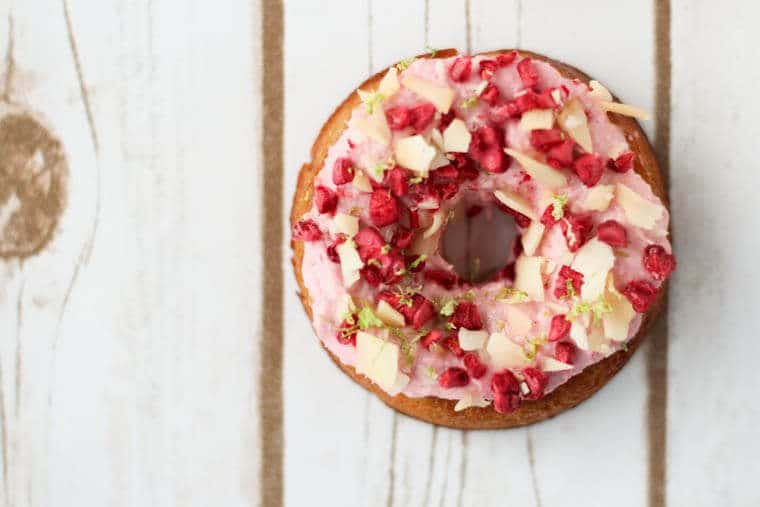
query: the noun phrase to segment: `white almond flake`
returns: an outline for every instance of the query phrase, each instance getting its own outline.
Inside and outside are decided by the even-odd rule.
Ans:
[[[655,227],[656,223],[661,217],[663,213],[663,207],[646,199],[625,185],[621,184],[617,184],[616,189],[617,199],[631,224],[647,230],[651,230]]]
[[[431,102],[436,108],[440,112],[444,114],[448,113],[455,96],[454,90],[447,87],[441,86],[428,81],[413,75],[406,75],[402,77],[402,83],[404,87],[410,90],[422,98]]]
[[[516,160],[529,175],[542,185],[550,189],[556,189],[566,186],[567,180],[565,176],[559,171],[548,165],[531,158],[511,148],[504,148],[505,153],[509,155]]]
[[[554,123],[554,114],[552,109],[535,109],[524,112],[519,123],[519,128],[524,131],[528,132],[532,130],[541,129],[551,129]]]
[[[399,328],[404,327],[405,323],[404,316],[387,303],[385,300],[381,300],[378,304],[375,312],[378,318],[384,322],[388,326]]]
[[[443,225],[444,221],[444,216],[442,210],[433,214],[433,221],[430,227],[424,231],[422,238],[427,239],[431,237],[437,233]]]
[[[595,80],[591,80],[589,84],[592,91],[589,94],[590,97],[598,101],[605,101],[609,102],[613,101],[613,97],[607,88],[605,87],[599,82]]]
[[[606,300],[610,305],[613,311],[603,314],[602,321],[605,337],[618,342],[625,342],[628,338],[630,324],[636,313],[628,299],[617,291],[614,286],[614,282],[610,274],[610,283],[608,283],[608,295]]]
[[[459,400],[457,402],[454,408],[454,412],[459,412],[471,407],[478,407],[482,408],[486,407],[490,405],[490,401],[486,400],[476,393],[472,393],[468,392]]]
[[[342,213],[336,213],[331,222],[329,227],[331,232],[334,234],[346,234],[349,238],[357,234],[359,229],[359,222],[358,217]]]
[[[443,150],[443,137],[439,129],[435,128],[431,130],[430,139],[433,144],[440,150]]]
[[[352,312],[355,307],[352,297],[348,294],[343,294],[338,300],[336,304],[335,315],[335,320],[339,322],[343,321],[346,316]]]
[[[496,190],[494,193],[495,197],[501,202],[508,207],[526,216],[532,220],[536,221],[538,218],[536,214],[533,210],[529,202],[525,198],[518,194],[507,190]]]
[[[360,117],[355,120],[355,124],[358,130],[368,137],[386,146],[390,143],[391,137],[391,132],[384,113],[381,107],[376,107],[372,113],[366,117]]]
[[[514,369],[527,365],[529,361],[525,356],[524,352],[521,346],[513,342],[505,335],[501,333],[494,333],[490,335],[487,346],[487,351],[490,356],[495,369],[511,368]]]
[[[362,192],[372,193],[373,189],[368,177],[364,172],[360,170],[356,170],[352,183],[355,188]]]
[[[524,253],[529,256],[532,256],[535,252],[541,241],[546,227],[541,223],[539,221],[533,220],[521,237]]]
[[[584,350],[589,350],[590,348],[587,331],[586,332],[586,328],[580,319],[576,319],[571,322],[570,337],[575,343],[578,347]]]
[[[587,152],[593,152],[592,141],[590,131],[588,127],[587,119],[584,108],[578,99],[574,98],[568,102],[558,116],[557,121],[561,128]]]
[[[460,119],[454,119],[449,126],[443,133],[443,151],[448,152],[458,152],[463,153],[468,151],[471,139],[471,135],[467,128],[465,122]]]
[[[532,257],[525,255],[521,255],[517,260],[515,264],[515,279],[514,288],[527,293],[531,300],[540,302],[544,301],[544,289],[542,277],[542,273],[543,257]]]
[[[611,247],[607,244],[594,237],[584,245],[577,251],[576,256],[571,266],[574,270],[583,274],[583,284],[581,290],[581,297],[583,301],[591,302],[595,301],[603,295],[608,274],[615,262],[615,256]]]
[[[541,358],[541,371],[552,372],[564,371],[573,369],[573,365],[562,362],[555,359],[551,357],[545,356]]]
[[[398,368],[399,348],[396,344],[386,341],[366,332],[360,331],[357,335],[357,343],[356,347],[357,357],[356,369],[358,373],[366,375],[387,392],[398,392],[404,388],[408,380],[404,374],[400,374]]]
[[[650,116],[649,113],[642,109],[630,105],[614,102],[601,101],[600,103],[600,107],[607,112],[615,113],[643,120],[649,120]]]
[[[418,173],[426,173],[431,169],[431,164],[438,151],[432,146],[420,135],[409,136],[395,141],[394,150],[397,162],[402,166]]]
[[[348,240],[336,246],[336,251],[339,257],[344,287],[349,288],[360,278],[359,271],[364,265],[352,241]]]
[[[591,211],[605,211],[609,206],[614,196],[614,186],[610,185],[596,185],[588,190],[588,191],[582,205],[584,209]]]
[[[488,337],[488,332],[483,330],[471,330],[464,328],[460,328],[458,332],[458,336],[460,347],[464,350],[469,351],[480,350]]]
[[[382,94],[386,98],[388,98],[395,94],[400,88],[400,84],[398,78],[398,71],[396,67],[392,66],[385,75],[378,86],[378,93]]]
[[[437,152],[431,164],[431,171],[451,164],[451,161],[447,159],[445,155],[441,152]]]

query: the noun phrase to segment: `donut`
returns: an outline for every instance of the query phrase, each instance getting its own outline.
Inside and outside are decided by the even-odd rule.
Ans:
[[[469,56],[446,50],[405,60],[369,78],[340,105],[324,125],[313,146],[310,161],[301,167],[291,213],[293,264],[302,302],[323,348],[344,372],[399,412],[437,425],[467,429],[507,428],[529,424],[551,417],[586,400],[614,376],[632,355],[661,306],[667,280],[677,265],[669,241],[669,215],[662,177],[650,145],[636,120],[647,118],[643,110],[618,102],[604,86],[571,66],[525,50],[504,50]]]

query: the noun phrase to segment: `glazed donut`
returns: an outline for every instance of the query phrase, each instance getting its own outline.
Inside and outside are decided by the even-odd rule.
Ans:
[[[661,304],[665,282],[676,266],[668,238],[669,218],[661,175],[647,139],[634,118],[646,118],[645,111],[616,101],[609,91],[574,68],[527,51],[506,50],[463,57],[448,49],[402,62],[368,79],[338,107],[319,133],[308,163],[301,168],[291,214],[293,260],[300,296],[322,345],[341,369],[392,407],[411,416],[440,425],[469,429],[514,427],[539,421],[580,403],[604,385],[627,361]]]

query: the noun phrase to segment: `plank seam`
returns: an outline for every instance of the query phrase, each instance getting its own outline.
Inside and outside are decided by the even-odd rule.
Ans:
[[[648,467],[648,503],[650,507],[662,507],[666,506],[667,422],[668,380],[667,376],[668,354],[668,308],[666,295],[662,314],[652,332],[646,359],[646,368],[648,384],[647,405]],[[671,7],[669,0],[655,0],[654,6],[655,72],[655,105],[656,115],[654,148],[658,158],[667,194],[670,186],[669,167],[671,95]]]
[[[282,388],[283,284],[283,273],[282,260],[283,254],[283,163],[284,78],[283,47],[284,9],[282,0],[262,0],[260,21],[262,69],[267,71],[261,73],[261,98],[262,122],[269,127],[262,130],[261,147],[263,170],[263,179],[261,200],[263,216],[263,238],[260,255],[263,260],[261,329],[259,394],[260,470],[261,504],[265,507],[278,507],[283,505],[283,392]]]

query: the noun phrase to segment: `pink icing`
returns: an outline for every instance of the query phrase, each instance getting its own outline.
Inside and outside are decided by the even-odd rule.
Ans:
[[[330,236],[320,241],[306,242],[302,270],[305,284],[310,294],[316,333],[324,345],[344,364],[355,365],[356,348],[337,342],[336,308],[346,293],[360,299],[374,300],[378,290],[360,280],[349,289],[344,288],[339,264],[332,262],[326,254],[326,246],[330,240]],[[402,393],[412,397],[431,396],[455,400],[474,390],[487,399],[493,398],[489,385],[490,373],[480,379],[472,379],[468,386],[459,388],[442,388],[428,372],[431,368],[439,373],[451,366],[461,366],[461,359],[418,347],[411,369],[402,368],[412,378]],[[539,88],[566,86],[572,97],[579,97],[586,110],[595,153],[606,154],[619,152],[627,143],[622,131],[609,121],[584,84],[564,78],[549,63],[533,62],[539,74]],[[368,139],[356,130],[356,120],[367,115],[364,107],[357,107],[340,138],[330,149],[323,168],[316,177],[315,184],[337,189],[332,181],[332,166],[338,157],[350,157],[356,167],[366,169],[390,157],[392,148]],[[485,124],[489,105],[481,103],[469,109],[458,107],[464,98],[472,96],[481,81],[476,70],[482,57],[473,57],[473,74],[466,82],[456,83],[447,78],[447,70],[452,60],[417,60],[402,74],[412,74],[455,90],[454,109],[472,131]],[[629,245],[625,250],[634,254],[616,257],[613,273],[619,288],[631,280],[646,278],[640,254],[647,245],[657,243],[670,250],[667,232],[669,217],[665,209],[653,230],[627,226]],[[495,189],[517,189],[523,176],[515,161],[509,171],[501,174],[481,174],[477,180],[463,184],[470,192],[459,192],[455,198],[442,204],[445,209],[455,208],[463,198],[471,202],[487,202]],[[497,332],[498,321],[508,321],[511,305],[495,300],[492,295],[507,284],[503,280],[473,286],[474,299],[488,332]],[[625,343],[612,342],[607,353],[578,351],[573,369],[549,374],[549,383],[545,392],[550,392],[587,367],[620,349]],[[548,228],[535,254],[555,262],[557,267],[551,276],[553,280],[568,250],[560,227]],[[605,169],[600,185],[623,183],[651,202],[662,205],[647,183],[632,170],[622,174]],[[340,197],[337,211],[347,213],[354,208],[360,208],[360,222],[369,224],[368,208],[369,194],[360,192],[350,184],[337,188]],[[498,70],[492,80],[498,87],[503,97],[512,98],[524,88],[515,65]],[[519,307],[534,320],[533,334],[548,331],[551,318],[555,313],[542,303],[524,303]],[[505,126],[506,145],[522,152],[533,152],[527,133],[517,127],[518,119],[510,119]],[[569,210],[575,211],[590,189],[582,184],[571,172],[564,170],[570,184],[561,192],[569,196]],[[449,290],[428,282],[420,293],[429,299],[460,296],[468,289],[456,288]],[[384,108],[416,105],[421,101],[414,93],[403,88],[383,104]],[[611,219],[624,224],[629,223],[620,205],[614,200],[606,211],[594,214],[594,224]],[[539,214],[540,189],[529,182],[520,186],[520,194],[528,197]],[[329,230],[330,216],[318,214],[314,208],[304,218],[312,218],[324,232]],[[451,266],[440,255],[427,260],[427,268]],[[629,327],[629,340],[635,335],[641,324],[641,315],[637,314]],[[548,348],[538,352],[538,357],[551,354]],[[512,336],[515,343],[521,343],[524,337]],[[547,295],[554,285],[552,280],[547,287]],[[407,135],[395,131],[394,138]],[[480,357],[488,365],[487,353]]]

